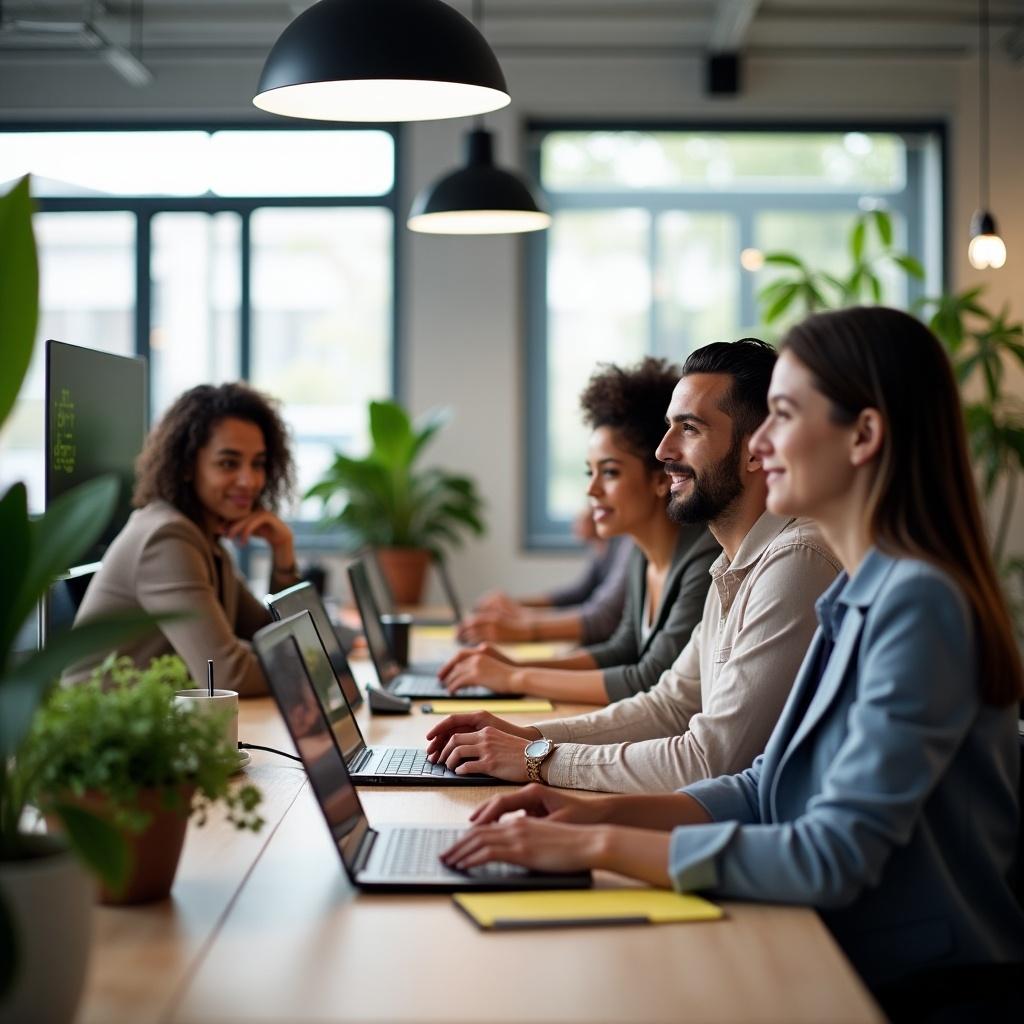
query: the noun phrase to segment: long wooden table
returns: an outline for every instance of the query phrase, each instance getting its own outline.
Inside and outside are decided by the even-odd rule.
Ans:
[[[245,774],[263,788],[266,824],[260,834],[238,833],[217,815],[202,829],[191,825],[171,900],[144,908],[96,908],[93,958],[80,1020],[89,1024],[222,1024],[345,1021],[540,1024],[544,1022],[878,1022],[884,1018],[814,912],[805,909],[728,902],[725,920],[698,924],[481,933],[443,896],[359,895],[348,883],[300,766],[274,755],[255,751]],[[371,821],[463,822],[472,808],[497,788],[362,788],[359,792]],[[357,714],[368,743],[420,746],[433,716],[371,717],[365,703]],[[243,701],[238,735],[244,741],[293,750],[271,699]],[[598,875],[598,885],[622,885],[623,879]],[[584,709],[562,704],[556,713],[571,714]]]

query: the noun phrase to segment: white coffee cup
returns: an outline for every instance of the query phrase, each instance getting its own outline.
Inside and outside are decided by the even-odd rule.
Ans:
[[[225,741],[230,744],[231,750],[237,750],[238,732],[238,692],[229,690],[215,689],[212,696],[203,688],[176,691],[174,698],[176,704],[196,713],[224,715]]]

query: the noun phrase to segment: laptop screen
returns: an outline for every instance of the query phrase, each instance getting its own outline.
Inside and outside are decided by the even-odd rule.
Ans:
[[[321,599],[315,588],[307,581],[267,597],[267,603],[276,619],[281,620],[304,610],[309,612],[335,675],[351,707],[358,707],[363,698]]]
[[[255,636],[254,643],[270,687],[304,766],[330,832],[350,877],[354,877],[357,856],[365,834],[369,827],[365,814],[310,680],[290,625],[293,619],[264,628]]]
[[[385,685],[401,673],[400,667],[392,655],[380,622],[378,608],[370,589],[364,561],[360,559],[349,566],[348,571],[353,594],[362,620],[364,633],[371,656],[381,683]]]

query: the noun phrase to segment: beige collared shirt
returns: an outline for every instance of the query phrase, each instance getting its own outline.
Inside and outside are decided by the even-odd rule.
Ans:
[[[810,520],[782,518],[765,512],[746,535],[731,564],[723,553],[710,569],[712,579],[701,619],[682,652],[653,688],[586,715],[539,723],[535,726],[558,745],[543,768],[550,785],[607,792],[662,792],[678,789],[695,781],[745,770],[762,750],[778,718],[817,624],[814,602],[840,572],[840,565]]]

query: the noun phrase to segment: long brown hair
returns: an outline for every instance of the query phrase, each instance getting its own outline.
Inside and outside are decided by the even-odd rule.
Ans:
[[[960,586],[973,612],[978,660],[980,697],[990,705],[1005,706],[1021,699],[1024,679],[1012,621],[993,565],[967,450],[961,405],[951,366],[937,338],[921,323],[905,313],[882,307],[860,307],[810,316],[788,332],[781,345],[809,369],[819,390],[832,402],[832,418],[838,423],[852,423],[864,408],[875,408],[883,417],[886,429],[869,503],[873,540],[882,550],[926,559],[948,573]]]
[[[132,502],[138,509],[158,498],[166,501],[197,523],[201,521],[202,511],[192,482],[198,451],[207,444],[214,425],[225,418],[235,418],[253,423],[261,430],[266,448],[266,483],[259,499],[261,506],[276,512],[281,501],[289,497],[294,485],[294,466],[289,447],[287,429],[272,399],[243,383],[228,383],[220,385],[198,385],[178,397],[150,433],[136,462],[136,481]]]

